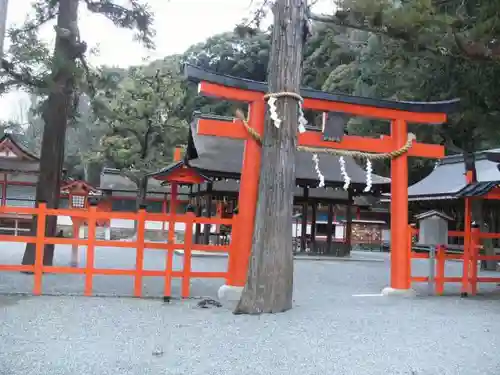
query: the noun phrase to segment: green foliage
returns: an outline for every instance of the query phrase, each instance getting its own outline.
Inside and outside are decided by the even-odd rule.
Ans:
[[[337,64],[323,86],[325,90],[346,92],[358,95],[380,98],[420,101],[444,100],[459,97],[462,102],[461,112],[450,117],[449,122],[442,126],[412,125],[411,130],[416,133],[419,140],[446,144],[448,152],[455,153],[499,146],[498,120],[500,105],[496,99],[500,93],[500,65],[497,55],[498,27],[500,19],[497,13],[498,1],[454,1],[411,0],[401,1],[345,0],[343,4],[343,9],[327,20],[335,41],[356,34],[361,37],[359,45],[349,41],[347,47],[356,52],[355,58],[348,64]],[[349,132],[367,135],[374,135],[388,132],[388,123],[357,118],[350,121]],[[411,180],[415,181],[426,174],[433,161],[412,160]],[[326,50],[318,59],[331,57]]]
[[[237,29],[233,32],[223,33],[209,38],[204,42],[191,47],[182,55],[182,63],[188,63],[203,68],[225,74],[258,81],[266,81],[270,47],[270,34],[259,31],[241,34]],[[197,90],[195,85],[185,83],[183,87],[186,92],[185,100],[183,104],[182,116],[189,119],[195,109],[205,113],[233,116],[235,111],[242,105],[218,100],[216,101],[197,96]]]
[[[500,112],[498,99],[500,95],[499,38],[498,1],[417,0],[387,1],[359,0],[344,0],[341,8],[328,24],[315,22],[304,52],[303,84],[312,88],[378,98],[421,101],[442,100],[458,97],[462,100],[462,111],[443,126],[410,126],[420,141],[445,142],[449,152],[499,146],[497,125]],[[70,120],[66,144],[66,165],[78,171],[90,163],[104,164],[141,175],[159,168],[171,160],[174,146],[186,141],[188,123],[194,110],[222,115],[233,115],[239,104],[197,97],[195,85],[181,80],[180,65],[188,63],[221,73],[261,81],[266,81],[270,46],[269,33],[239,25],[234,31],[214,36],[189,48],[182,56],[170,56],[146,66],[125,70],[113,68],[87,69],[83,59],[77,59],[76,86],[79,93],[74,100],[77,115]],[[58,3],[47,0],[37,0],[35,6],[36,16],[21,28],[9,33],[14,42],[3,63],[3,75],[0,79],[4,89],[15,86],[33,91],[38,97],[36,107],[43,103],[53,67],[49,48],[38,40],[36,30],[38,25],[57,16]],[[136,30],[139,39],[151,48],[154,34],[150,27],[152,13],[134,0],[127,9],[118,5],[119,1],[103,0],[97,1],[81,0],[91,11],[103,14],[119,26]],[[349,122],[349,133],[378,136],[389,131],[387,122],[356,118]],[[431,163],[412,159],[412,180],[419,179]],[[31,132],[33,140],[40,135],[41,117],[35,113],[26,132]],[[380,165],[378,170],[387,175],[387,165]],[[154,78],[159,69],[161,79]]]
[[[33,93],[32,107],[30,111],[30,122],[25,131],[25,138],[32,149],[40,151],[43,161],[46,153],[55,148],[59,154],[64,155],[64,144],[46,137],[42,140],[43,132],[59,133],[67,124],[71,127],[66,133],[66,165],[80,175],[85,169],[85,165],[93,161],[95,150],[103,133],[102,125],[95,122],[93,113],[100,108],[95,96],[105,87],[110,87],[110,73],[107,69],[97,70],[88,65],[86,58],[87,46],[78,28],[78,22],[73,19],[75,1],[86,7],[92,13],[104,16],[117,26],[134,31],[137,39],[148,48],[153,48],[154,31],[152,28],[153,16],[148,5],[136,0],[129,0],[127,5],[117,0],[32,0],[33,12],[22,25],[9,30],[8,35],[11,40],[11,46],[1,60],[0,91],[5,92],[13,88],[25,90]],[[38,33],[41,26],[57,19],[57,25],[54,29],[57,35],[54,50],[41,40]],[[58,161],[41,163],[40,179],[58,184],[56,180],[51,179],[52,169],[59,165]],[[66,86],[64,98],[55,93]],[[46,186],[47,190],[59,188],[56,186]]]
[[[155,64],[151,66],[131,68],[126,77],[115,84],[112,90],[102,90],[97,98],[103,105],[97,115],[96,124],[106,129],[100,140],[100,148],[93,158],[100,158],[109,165],[123,170],[136,181],[146,174],[157,170],[172,160],[174,146],[180,143],[184,143],[187,138],[188,125],[186,121],[176,116],[176,112],[185,97],[182,91],[178,56],[163,61],[161,65]]]

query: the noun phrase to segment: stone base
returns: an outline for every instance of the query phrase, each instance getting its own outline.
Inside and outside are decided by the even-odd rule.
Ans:
[[[218,298],[222,301],[235,302],[239,301],[242,294],[243,288],[244,287],[233,286],[224,284],[219,288],[218,293]]]
[[[387,287],[382,290],[381,294],[384,296],[388,296],[409,297],[414,297],[417,295],[415,290],[411,289],[396,289],[389,287]]]

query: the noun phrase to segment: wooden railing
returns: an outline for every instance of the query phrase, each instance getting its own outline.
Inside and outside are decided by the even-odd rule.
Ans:
[[[500,255],[485,255],[480,253],[483,248],[480,244],[480,239],[491,239],[500,238],[500,233],[490,233],[480,232],[478,228],[473,228],[468,244],[467,241],[464,246],[456,246],[443,244],[433,247],[429,247],[422,252],[415,252],[412,240],[413,236],[418,235],[418,230],[410,226],[409,252],[411,250],[411,259],[429,259],[429,276],[414,276],[410,275],[410,282],[427,282],[437,295],[443,295],[445,282],[462,284],[461,290],[463,295],[469,294],[474,295],[477,293],[478,283],[500,283],[500,277],[478,277],[478,261],[500,261]],[[449,260],[461,261],[463,265],[462,271],[462,275],[457,277],[447,277],[445,273],[445,262]],[[461,231],[448,231],[448,237],[454,237],[465,238],[465,232]]]
[[[181,297],[185,298],[190,296],[190,278],[228,278],[227,272],[196,272],[191,269],[192,250],[208,252],[227,252],[231,258],[231,245],[215,245],[193,244],[193,224],[216,224],[233,225],[236,216],[230,219],[197,217],[191,212],[184,214],[167,214],[147,213],[144,208],[135,213],[123,212],[107,212],[97,211],[96,206],[92,206],[87,209],[48,209],[45,203],[39,203],[36,208],[7,207],[0,207],[0,213],[13,213],[37,216],[37,224],[36,235],[18,236],[0,234],[0,242],[35,243],[35,260],[34,265],[18,265],[0,264],[0,271],[32,272],[34,276],[33,295],[42,295],[42,279],[44,273],[59,274],[78,274],[85,275],[84,295],[89,296],[93,294],[93,276],[98,275],[120,276],[125,275],[134,277],[133,296],[142,297],[143,278],[151,276],[164,277],[164,297],[170,297],[172,293],[172,278],[181,278]],[[85,265],[81,267],[47,266],[43,265],[44,249],[45,244],[78,245],[87,247]],[[47,217],[61,215],[86,219],[88,226],[88,235],[86,239],[74,238],[46,237],[45,232]],[[136,262],[135,269],[95,268],[95,247],[101,247],[136,248]],[[133,220],[137,222],[137,232],[135,240],[131,241],[101,240],[96,239],[96,222],[100,219],[116,219]],[[165,242],[150,242],[145,239],[145,225],[146,221],[164,221],[169,222],[169,240]],[[165,270],[144,270],[144,255],[145,249],[167,251],[167,257]],[[182,270],[174,271],[173,266],[174,251],[178,249],[184,250],[184,260]],[[176,243],[174,233],[175,223],[185,223],[185,234],[183,243]]]

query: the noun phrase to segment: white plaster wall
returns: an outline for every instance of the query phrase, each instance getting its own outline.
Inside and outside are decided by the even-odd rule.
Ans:
[[[111,219],[111,228],[120,229],[134,229],[134,221],[130,220],[118,219]],[[162,230],[162,222],[158,221],[146,221],[146,230]],[[338,239],[342,239],[344,235],[344,225],[336,225],[335,228],[334,238]],[[62,225],[72,225],[71,217],[67,216],[58,216],[57,224]],[[292,223],[292,231],[294,238],[295,236],[300,237],[301,235],[301,224]],[[175,223],[175,232],[185,232],[185,223]],[[307,234],[311,234],[311,226],[309,223],[307,226]],[[215,232],[216,226],[212,224],[210,230],[213,234]],[[164,222],[164,229],[168,230],[169,226],[169,222]],[[201,231],[204,232],[204,223],[201,226]],[[193,231],[195,231],[195,224],[193,224]]]

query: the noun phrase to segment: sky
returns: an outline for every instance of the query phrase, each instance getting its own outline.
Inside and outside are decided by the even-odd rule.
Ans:
[[[123,67],[140,64],[146,61],[162,58],[168,55],[182,53],[192,45],[203,41],[213,35],[232,30],[237,23],[249,16],[259,0],[147,0],[155,15],[156,42],[156,50],[148,51],[136,42],[132,42],[132,32],[119,29],[103,17],[87,12],[81,4],[79,19],[81,38],[87,42],[89,49],[97,47],[99,54],[88,57],[91,65],[113,65]],[[27,95],[16,92],[0,96],[0,119],[5,120],[12,119],[22,121],[23,113],[29,105]],[[8,10],[7,27],[22,23],[31,9],[32,0],[10,0]],[[333,0],[318,0],[314,7],[314,12],[321,13],[331,13]],[[41,29],[42,38],[52,44],[54,32],[52,25],[48,25]],[[126,3],[126,0],[115,0],[119,3]],[[8,40],[5,47],[8,48]]]

